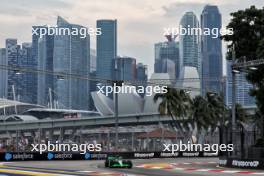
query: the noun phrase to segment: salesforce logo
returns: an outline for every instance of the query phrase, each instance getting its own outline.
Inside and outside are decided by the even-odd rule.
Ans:
[[[54,154],[49,152],[47,156],[48,159],[50,160],[54,158]]]
[[[5,160],[9,161],[10,160],[12,159],[12,154],[10,153],[5,153]]]
[[[84,155],[85,159],[86,160],[92,159],[91,158],[91,154],[89,153],[85,153],[85,157]]]

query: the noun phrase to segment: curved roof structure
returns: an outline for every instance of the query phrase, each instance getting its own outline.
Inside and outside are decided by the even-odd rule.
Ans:
[[[151,76],[150,80],[148,81],[151,83],[161,84],[166,85],[170,85],[173,83],[169,80],[171,79],[168,73],[153,73]]]
[[[95,106],[97,110],[102,116],[107,115],[105,116],[109,115],[113,115],[114,113],[114,104],[112,100],[103,94],[101,93],[96,92],[98,91],[93,91],[95,92],[91,92],[91,95],[93,99]]]
[[[144,100],[136,93],[119,93],[118,96],[118,110],[119,114],[123,115],[126,114],[137,114],[142,113],[144,105]],[[104,116],[110,115],[114,115],[114,101],[108,97],[103,94],[99,92],[92,92],[92,97],[94,101],[95,106],[99,113]]]
[[[6,121],[38,121],[39,119],[33,116],[29,115],[10,115],[12,116],[8,116],[2,120]]]
[[[26,111],[32,108],[43,108],[42,106],[38,105],[30,104],[17,101],[14,101],[0,98],[0,118],[4,116],[12,115],[17,114],[21,114]]]

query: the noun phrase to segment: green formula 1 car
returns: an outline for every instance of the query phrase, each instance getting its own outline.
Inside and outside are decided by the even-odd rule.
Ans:
[[[105,161],[105,167],[114,168],[132,168],[133,165],[131,161],[130,160],[126,160],[124,159],[120,156],[108,156]]]

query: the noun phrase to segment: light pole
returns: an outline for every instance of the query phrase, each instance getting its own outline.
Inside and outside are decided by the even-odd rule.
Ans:
[[[232,113],[231,134],[231,143],[234,144],[235,137],[236,123],[236,73],[237,71],[232,68]],[[234,65],[236,56],[235,55],[235,45],[233,45],[232,56],[232,65]]]
[[[264,59],[259,59],[247,61],[246,60],[243,62],[238,62],[236,63],[234,62],[236,58],[235,53],[235,45],[233,45],[232,56],[232,62],[233,60],[232,67],[232,126],[231,131],[232,129],[231,140],[232,144],[234,144],[235,134],[236,128],[237,130],[236,119],[236,73],[245,72],[246,72],[249,70],[253,71],[258,69],[258,66],[263,65],[264,65]]]
[[[116,92],[114,92],[114,99],[115,113],[114,111],[115,119],[115,146],[117,150],[118,148],[118,128],[119,124],[117,123],[119,123],[118,114],[118,93]]]
[[[114,106],[115,110],[114,114],[115,120],[115,146],[117,150],[118,148],[118,140],[119,136],[118,132],[119,134],[118,130],[119,124],[118,109],[118,93],[114,91]],[[122,83],[125,81],[114,81],[113,87],[116,86],[122,86]],[[116,89],[114,88],[113,88],[114,90]]]

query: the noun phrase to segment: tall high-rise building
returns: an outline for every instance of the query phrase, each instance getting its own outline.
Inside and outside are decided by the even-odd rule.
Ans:
[[[96,50],[92,49],[90,51],[90,73],[92,73],[96,72]]]
[[[168,73],[170,77],[171,80],[173,80],[177,77],[175,77],[176,73],[176,68],[175,70],[176,65],[175,64],[172,60],[168,59],[164,59],[166,58],[160,60],[156,60],[155,64],[156,68],[159,68],[157,69],[156,69],[155,73]]]
[[[210,32],[210,35],[202,35],[201,38],[201,43],[202,65],[202,92],[204,96],[206,92],[212,92],[219,93],[223,91],[223,86],[221,85],[223,72],[222,74],[222,46],[221,39],[218,37],[213,36],[212,32]],[[219,33],[222,25],[221,15],[219,11],[217,6],[207,5],[206,5],[203,10],[201,16],[201,27],[203,31],[207,30],[208,32],[208,28],[211,31],[217,29],[218,29]]]
[[[23,88],[22,83],[22,75],[19,70],[15,69],[13,70],[8,70],[8,74],[7,93],[7,98],[10,99],[14,100],[18,100],[21,98],[19,98],[21,94]],[[21,52],[20,47],[21,46],[17,45],[17,39],[6,39],[6,57],[8,66],[14,67],[15,68],[20,66],[20,54]]]
[[[75,109],[87,110],[89,106],[89,81],[85,80],[88,76],[90,72],[90,38],[88,33],[86,37],[81,36],[80,33],[74,35],[70,35],[69,33],[65,35],[54,35],[54,53],[53,57],[54,61],[53,64],[53,68],[54,72],[65,72],[72,75],[77,75],[85,79],[76,78],[72,76],[66,77],[58,77],[54,78],[54,86],[55,98],[58,103],[58,107],[62,108]],[[83,26],[68,23],[66,20],[61,17],[58,17],[57,22],[57,27],[63,29],[67,29],[68,31],[72,31],[77,29],[79,32]]]
[[[39,38],[38,43],[38,70],[44,70],[46,71],[53,72],[53,58],[54,40],[54,36],[52,35],[46,35],[41,37],[43,38]],[[54,98],[53,100],[54,94],[54,82],[53,75],[47,74],[38,74],[38,94],[37,101],[39,105],[43,105],[45,106],[50,105],[51,108],[54,107]]]
[[[37,81],[36,83],[37,76],[35,73],[29,72],[23,72],[19,69],[20,67],[25,68],[36,68],[36,61],[33,60],[32,53],[32,44],[30,43],[22,43],[22,47],[19,45],[17,45],[17,39],[6,39],[6,57],[8,66],[13,67],[15,68],[11,70],[8,70],[7,93],[7,98],[9,99],[16,100],[28,103],[36,104],[37,102]]]
[[[116,79],[119,80],[127,80],[125,81],[131,80],[135,80],[136,78],[136,60],[135,58],[127,57],[117,57],[116,62]]]
[[[148,76],[147,71],[147,66],[145,65],[142,64],[144,63],[138,63],[136,67],[136,80],[141,81],[147,81]]]
[[[255,98],[249,95],[251,89],[253,88],[253,85],[249,83],[246,79],[246,73],[242,72],[241,73],[237,73],[235,78],[236,92],[236,103],[238,103],[242,105],[243,106],[256,106]],[[232,61],[227,60],[227,70],[226,76],[227,74],[226,83],[226,94],[225,99],[226,103],[228,106],[232,106],[232,71],[231,64],[232,66]]]
[[[160,54],[161,49],[163,44],[165,43],[161,42],[158,42],[160,43],[155,43],[154,46],[154,54],[155,58],[154,65],[154,73],[157,73],[161,72],[162,68],[158,63],[161,59]]]
[[[174,79],[179,77],[180,71],[179,49],[179,43],[175,41],[172,37],[173,36],[166,36],[168,40],[169,41],[157,43],[155,45],[155,59],[154,72],[157,73],[169,73],[170,77],[170,79]]]
[[[96,73],[96,77],[111,80],[116,79],[114,78],[115,72],[114,74],[115,66],[115,60],[117,56],[117,20],[97,20],[97,28],[101,28],[101,35],[97,35],[97,39],[96,46],[97,57],[96,68],[97,66]]]
[[[1,69],[0,70],[0,98],[6,98],[7,96],[7,76],[8,78],[7,70]],[[1,48],[0,51],[0,65],[7,65],[6,53],[6,49],[5,48]]]
[[[36,73],[28,72],[22,72],[21,75],[22,79],[21,82],[22,88],[20,96],[20,100],[24,102],[35,104],[37,103],[37,75]],[[22,46],[19,58],[19,66],[27,68],[35,69],[37,61],[32,56],[32,44],[30,43],[22,43]]]
[[[39,60],[38,55],[39,57],[38,53],[39,49],[38,51],[38,42],[40,37],[39,32],[40,34],[40,29],[44,27],[42,26],[32,26],[32,30],[36,31],[36,33],[32,33],[32,46],[31,50],[32,54],[31,53],[32,57],[32,61],[34,66],[33,65],[33,69],[37,69],[38,67],[38,62]],[[36,99],[36,103],[38,103],[38,80],[37,80],[40,74],[35,74],[35,83],[37,86],[36,90],[37,92]]]
[[[147,86],[148,76],[148,74],[147,65],[143,65],[143,63],[138,63],[136,66],[136,83],[137,81],[138,85],[141,85],[145,87]],[[140,93],[138,94],[142,97],[144,97],[145,93]]]
[[[181,19],[180,24],[180,28],[181,28],[185,29],[185,33],[182,33],[179,37],[180,41],[179,39],[180,46],[179,44],[180,52],[180,64],[181,68],[185,67],[186,66],[192,67],[196,67],[198,71],[199,75],[200,73],[201,68],[200,49],[200,33],[198,32],[196,33],[195,31],[199,31],[195,29],[199,29],[199,24],[198,20],[196,16],[193,12],[186,12],[182,18]]]

